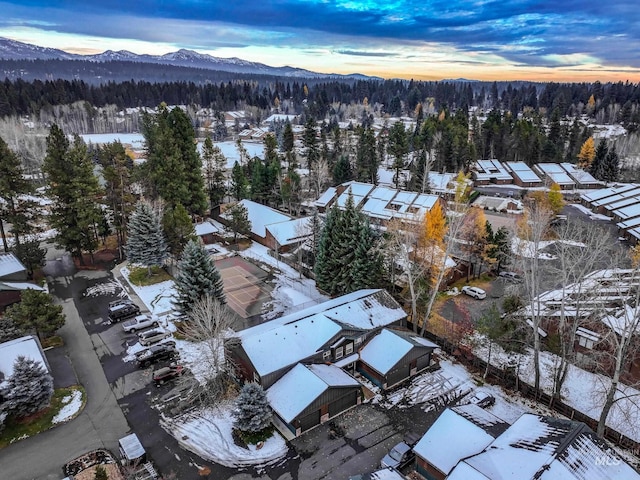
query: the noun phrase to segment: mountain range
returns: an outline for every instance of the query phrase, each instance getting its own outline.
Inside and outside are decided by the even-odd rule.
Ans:
[[[109,50],[99,54],[89,55],[72,54],[58,49],[37,46],[0,37],[0,60],[76,60],[102,63],[113,62],[126,62],[156,64],[244,74],[266,75],[282,77],[315,78],[328,78],[361,79],[369,80],[378,78],[355,73],[347,75],[335,74],[325,74],[288,66],[280,67],[274,67],[260,63],[247,61],[237,58],[222,58],[196,52],[192,50],[183,49],[162,55],[137,54],[126,50],[115,51]]]

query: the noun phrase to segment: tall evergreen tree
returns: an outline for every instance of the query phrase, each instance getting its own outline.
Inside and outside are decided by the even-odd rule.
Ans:
[[[605,180],[607,167],[607,158],[609,151],[606,140],[602,139],[598,144],[593,161],[590,166],[589,172],[598,180]]]
[[[248,181],[243,167],[236,161],[232,169],[231,178],[231,193],[236,200],[239,201],[248,197]]]
[[[220,148],[213,144],[210,137],[207,137],[204,142],[202,155],[204,166],[206,186],[209,199],[209,205],[211,209],[216,206],[220,205],[224,200],[226,193],[226,164],[227,160]]]
[[[72,146],[63,131],[54,123],[47,138],[47,152],[43,166],[48,182],[48,195],[53,203],[51,208],[50,225],[57,230],[56,243],[70,253],[83,264],[83,251],[93,252],[97,247],[98,241],[96,233],[97,224],[103,217],[97,203],[100,191],[98,181],[93,172],[93,164],[89,158],[86,146],[79,136],[75,136]]]
[[[174,108],[170,111],[164,103],[159,106],[157,115],[145,115],[143,122],[143,134],[145,138],[147,160],[143,166],[146,182],[147,190],[151,198],[161,198],[172,206],[182,204],[190,214],[202,214],[206,207],[206,196],[204,190],[204,180],[202,174],[202,162],[198,153],[194,129],[188,116],[179,108]]]
[[[174,299],[174,305],[181,314],[187,315],[193,307],[194,303],[208,295],[216,299],[222,304],[226,304],[226,298],[223,289],[223,282],[212,258],[201,244],[191,239],[184,248],[178,268],[178,274],[175,278],[176,297]]]
[[[162,227],[169,246],[169,251],[176,256],[180,256],[184,247],[188,241],[197,238],[193,223],[186,209],[180,203],[173,208],[169,207],[165,208],[162,220]]]
[[[352,180],[353,176],[351,166],[349,159],[346,155],[342,155],[337,161],[334,166],[333,171],[333,179],[335,186]]]
[[[234,243],[236,243],[238,234],[248,234],[251,230],[251,223],[248,217],[248,209],[241,203],[236,203],[228,208],[225,213],[228,221],[228,228],[234,233]]]
[[[126,247],[127,259],[132,263],[147,266],[149,277],[152,273],[151,268],[154,266],[162,266],[168,255],[168,249],[167,244],[158,215],[155,212],[149,204],[145,202],[139,202],[136,206],[135,210],[131,216],[128,227],[128,237]]]
[[[619,173],[619,159],[615,145],[612,145],[608,152],[606,156],[605,161],[603,180],[609,182],[614,182],[618,179]]]
[[[29,182],[24,178],[22,166],[18,157],[8,146],[4,140],[0,137],[0,235],[2,239],[5,252],[9,251],[8,245],[4,230],[4,222],[11,224],[15,247],[20,246],[22,236],[33,232],[36,228],[34,224],[37,218],[37,207],[35,202],[27,200],[23,196],[33,192]]]
[[[405,167],[405,158],[409,150],[408,140],[405,128],[403,122],[396,122],[390,129],[389,134],[387,150],[394,158],[393,168],[396,172],[394,177],[396,188],[399,188],[400,182],[400,173]]]
[[[10,412],[18,418],[22,418],[33,414],[49,406],[54,390],[53,383],[53,379],[40,362],[20,355],[16,360],[13,366],[13,372],[7,381],[5,389],[5,396]]]
[[[264,389],[257,383],[251,382],[244,385],[235,403],[235,407],[232,413],[235,420],[234,425],[239,431],[255,433],[262,431],[270,425],[272,416],[272,412]]]

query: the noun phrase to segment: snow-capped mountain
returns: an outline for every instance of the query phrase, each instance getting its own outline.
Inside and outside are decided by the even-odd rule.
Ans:
[[[52,59],[69,60],[83,60],[95,62],[131,62],[161,64],[228,72],[293,77],[316,78],[342,78],[369,79],[373,78],[358,74],[347,75],[318,73],[303,69],[286,66],[282,67],[273,67],[260,63],[247,61],[237,58],[222,58],[184,49],[162,55],[137,54],[124,50],[116,51],[108,50],[100,54],[88,55],[71,54],[57,49],[40,47],[0,37],[0,60],[48,60]]]

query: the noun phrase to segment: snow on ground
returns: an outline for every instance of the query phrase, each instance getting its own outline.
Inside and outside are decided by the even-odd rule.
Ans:
[[[569,370],[561,392],[563,403],[598,421],[605,396],[605,389],[612,381],[606,376],[585,371],[573,365],[569,365]],[[640,396],[640,391],[622,385],[616,395],[617,400],[612,409],[606,422],[609,427],[636,441],[640,441],[640,411],[634,401]],[[506,352],[496,345],[492,345],[491,364],[497,366],[512,365],[516,367],[520,379],[530,385],[534,384],[535,374],[532,351],[522,355],[514,355]],[[541,389],[551,395],[553,388],[553,374],[558,357],[548,352],[542,351],[540,355],[541,371]],[[481,358],[487,360],[488,348],[479,342],[475,342],[474,353]],[[623,398],[625,393],[632,398]]]
[[[170,280],[147,286],[138,286],[129,281],[129,268],[123,267],[120,271],[135,292],[152,314],[159,316],[167,314],[173,310],[172,300],[175,294],[174,282]]]
[[[203,409],[196,413],[191,413],[171,419],[164,417],[160,420],[162,427],[179,441],[180,446],[199,455],[203,458],[231,468],[251,466],[259,468],[272,464],[287,454],[288,448],[285,441],[277,431],[264,444],[261,449],[257,449],[255,445],[249,445],[247,450],[235,444],[232,436],[233,418],[231,414],[232,404],[222,404],[215,408]]]
[[[590,219],[595,220],[611,220],[611,218],[607,216],[602,214],[598,214],[593,212],[588,208],[580,204],[569,204],[568,206],[572,207],[578,210],[579,210],[590,217]]]
[[[526,258],[534,258],[536,255],[535,243],[533,242],[514,237],[512,241],[512,252],[516,255]],[[551,260],[555,259],[555,256],[539,251],[554,243],[554,241],[540,241],[538,244],[538,258],[543,259]]]
[[[224,359],[224,352],[221,346],[217,346],[217,343],[214,339],[210,345],[207,341],[199,342],[192,342],[184,340],[175,340],[177,349],[180,353],[180,364],[188,368],[201,384],[205,383],[207,377],[211,377],[213,373],[216,373],[216,365],[223,365]],[[213,357],[216,353],[216,346],[218,359]]]
[[[74,390],[71,395],[65,396],[62,400],[63,406],[57,414],[53,417],[52,422],[54,424],[61,423],[66,421],[72,418],[75,414],[81,410],[82,406],[82,392],[79,390]]]
[[[94,297],[104,295],[117,295],[121,297],[125,297],[126,293],[123,288],[121,284],[114,280],[108,282],[95,285],[86,289],[84,293],[84,297]]]

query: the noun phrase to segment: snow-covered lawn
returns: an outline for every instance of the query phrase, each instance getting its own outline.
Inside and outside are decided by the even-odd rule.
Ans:
[[[82,391],[78,390],[74,390],[70,395],[63,397],[62,402],[64,406],[60,410],[52,419],[52,423],[55,424],[64,422],[70,419],[80,411],[82,407]]]
[[[230,467],[243,467],[252,466],[259,468],[272,464],[287,454],[288,448],[284,439],[275,431],[272,437],[267,440],[260,449],[253,445],[249,445],[247,449],[237,446],[234,442],[232,434],[233,422],[231,412],[232,404],[228,403],[214,408],[205,409],[195,413],[191,413],[171,419],[164,417],[160,420],[162,427],[178,440],[179,444],[184,448],[197,454],[203,458]]]
[[[120,272],[135,292],[151,313],[159,316],[169,314],[173,309],[172,299],[175,297],[175,286],[173,281],[169,280],[152,285],[144,286],[138,286],[129,281],[129,268],[123,267]]]

